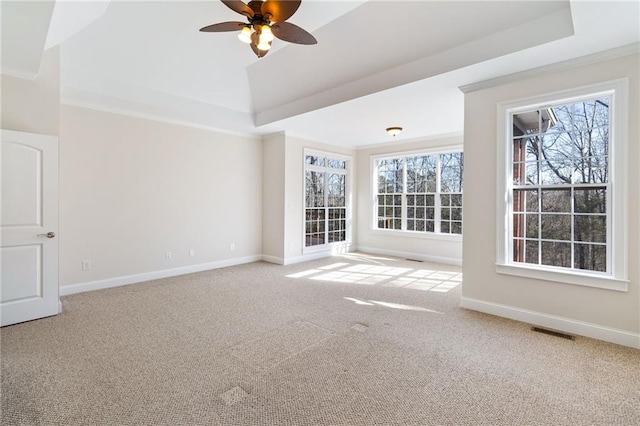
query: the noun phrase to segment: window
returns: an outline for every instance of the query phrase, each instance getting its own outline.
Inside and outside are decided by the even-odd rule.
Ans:
[[[406,231],[418,233],[462,234],[462,226],[463,154],[458,149],[454,151],[406,155],[374,159],[374,174],[376,193],[374,211],[375,219],[374,226],[379,229]]]
[[[305,150],[305,238],[304,247],[311,247],[322,246],[333,243],[344,242],[348,240],[348,232],[347,228],[348,220],[348,183],[347,183],[349,159],[338,155],[313,152]]]
[[[624,171],[624,142],[620,125],[615,126],[614,117],[620,119],[624,108],[620,107],[621,90],[609,86],[608,90],[582,90],[575,96],[557,98],[549,97],[538,103],[502,108],[505,130],[501,151],[506,169],[500,197],[505,200],[503,234],[499,239],[499,265],[511,266],[551,273],[539,278],[612,288],[620,287],[614,283],[600,283],[596,280],[625,277],[624,212],[624,194],[619,193],[626,175]],[[583,276],[594,280],[567,278],[568,275]],[[514,273],[499,267],[499,272]]]

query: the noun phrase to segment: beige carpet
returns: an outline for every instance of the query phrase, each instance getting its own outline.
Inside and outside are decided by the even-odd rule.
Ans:
[[[285,267],[262,262],[111,289],[63,297],[64,313],[58,316],[1,329],[2,425],[153,425],[157,424],[274,425],[488,424],[495,425],[640,425],[640,351],[579,337],[572,341],[531,331],[528,325],[459,308],[461,274],[459,268],[353,254]]]

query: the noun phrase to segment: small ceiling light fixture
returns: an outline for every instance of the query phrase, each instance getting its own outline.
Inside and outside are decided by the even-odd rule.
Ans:
[[[397,126],[395,127],[390,127],[386,129],[386,132],[393,137],[395,137],[399,135],[402,132],[403,128],[401,127],[397,127]]]

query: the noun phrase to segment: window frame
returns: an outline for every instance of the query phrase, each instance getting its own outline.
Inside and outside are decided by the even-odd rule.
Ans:
[[[497,221],[497,253],[496,269],[497,273],[555,282],[622,291],[628,291],[628,227],[627,208],[628,186],[627,178],[628,78],[599,83],[498,104],[497,119],[497,197],[496,201]],[[605,272],[600,272],[524,263],[512,261],[513,243],[512,227],[513,215],[512,189],[513,185],[513,133],[511,116],[520,112],[567,104],[595,98],[600,96],[611,96],[611,103],[609,117],[610,127],[609,148],[609,174],[607,204],[607,263],[609,270]]]
[[[376,163],[378,160],[403,158],[427,155],[436,155],[452,153],[464,153],[462,144],[453,144],[455,145],[439,146],[425,149],[404,151],[372,155],[370,159],[371,171],[371,210],[369,227],[373,233],[381,235],[402,237],[424,239],[454,241],[462,241],[463,234],[447,233],[424,231],[411,231],[406,229],[407,217],[407,209],[406,196],[411,194],[406,193],[406,168],[403,174],[402,210],[401,217],[403,229],[392,229],[378,228],[377,201],[378,176]],[[437,211],[441,209],[439,197],[440,193],[440,178],[438,177],[437,182],[437,188],[434,207]],[[462,206],[463,211],[462,215],[464,223],[464,200]],[[441,169],[438,167],[438,176]],[[464,224],[462,230],[464,233]]]
[[[337,153],[310,148],[303,148],[302,165],[303,169],[302,176],[302,250],[303,254],[322,252],[350,246],[352,243],[352,195],[351,191],[352,185],[352,168],[353,160],[351,156]],[[328,225],[329,217],[325,212],[325,243],[311,246],[306,246],[306,212],[307,208],[306,203],[306,174],[307,170],[325,172],[333,171],[345,175],[345,202],[346,206],[345,233],[345,241],[327,242],[329,229]],[[310,165],[306,163],[307,156],[314,156],[323,157],[326,159],[345,161],[345,168],[341,169],[324,166]],[[328,209],[327,201],[328,193],[326,189],[328,182],[326,178],[324,195],[325,201],[324,209]]]

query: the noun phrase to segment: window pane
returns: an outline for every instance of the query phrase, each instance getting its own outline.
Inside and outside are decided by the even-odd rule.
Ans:
[[[534,110],[515,114],[514,114],[512,118],[514,135],[525,135],[534,133],[538,133],[539,129],[540,116],[540,112],[538,110]]]
[[[608,157],[583,157],[575,160],[575,168],[573,178],[574,183],[608,183]]]
[[[516,185],[534,185],[538,184],[539,162],[528,162],[526,163],[514,163],[514,167],[513,183]]]
[[[538,190],[513,190],[513,210],[517,212],[524,212],[522,211],[534,212],[538,211]]]
[[[542,135],[540,146],[540,153],[542,161],[549,161],[558,163],[562,163],[575,157],[576,142],[575,142],[573,133],[563,132],[558,132],[552,129],[551,131]]]
[[[436,156],[416,156],[414,157],[407,157],[407,193],[416,193],[435,192],[436,188]]]
[[[536,240],[525,240],[525,255],[524,262],[532,264],[539,264],[539,242]]]
[[[308,154],[305,158],[305,163],[311,165],[324,166],[324,157],[313,156]]]
[[[572,128],[577,130],[608,127],[609,123],[609,112],[610,98],[606,97],[600,99],[584,101],[569,106],[568,109],[572,117]]]
[[[328,181],[327,185],[328,195],[327,195],[329,207],[346,206],[346,175],[340,174],[328,173]]]
[[[606,189],[602,188],[578,188],[574,190],[575,213],[597,213],[604,214],[606,211]]]
[[[426,218],[430,220],[433,220],[435,215],[435,209],[431,207],[427,207],[426,210]]]
[[[596,215],[590,215],[588,216],[576,216],[574,222],[574,234],[575,232],[574,240],[577,241],[593,242],[606,243],[606,216]]]
[[[563,267],[571,267],[571,243],[551,242],[542,241],[541,246],[541,252],[542,264],[545,265]]]
[[[462,192],[463,184],[463,153],[448,153],[446,154],[440,154],[441,180],[441,192]]]
[[[324,205],[324,172],[306,171],[305,186],[305,207],[319,207]]]
[[[602,272],[606,272],[607,258],[606,249],[606,245],[582,244],[575,244],[575,252],[574,267],[577,269],[588,270]]]
[[[539,238],[540,215],[536,214],[513,214],[513,237],[518,238]]]
[[[452,222],[451,225],[451,233],[454,234],[462,234],[462,222]]]
[[[538,143],[538,138],[536,137],[532,138],[528,137],[526,138],[518,138],[514,139],[513,150],[513,162],[538,161],[540,158]]]
[[[513,217],[513,237],[518,238],[523,238],[524,236],[525,224],[525,215],[523,214],[514,214]]]
[[[550,161],[544,161],[541,163],[540,176],[540,185],[547,185],[571,184],[573,172],[574,171],[573,162],[570,158],[566,160]]]
[[[548,190],[542,189],[542,212],[562,212],[571,213],[571,189],[561,190]]]
[[[542,239],[556,240],[571,241],[571,215],[542,214],[541,217],[541,235]]]
[[[344,169],[346,168],[346,163],[345,161],[332,159],[328,159],[327,162],[327,166],[331,168]]]
[[[539,238],[539,227],[540,215],[534,214],[527,214],[525,219],[526,227],[526,238]]]
[[[386,160],[379,160],[376,162],[378,171],[378,189],[379,193],[395,193],[402,192],[403,168],[403,163],[402,159],[388,159]]]

